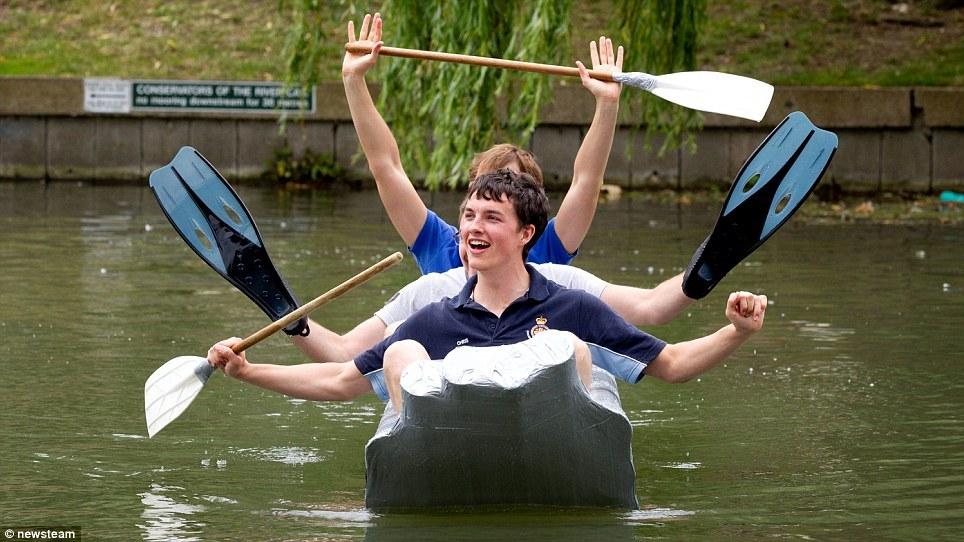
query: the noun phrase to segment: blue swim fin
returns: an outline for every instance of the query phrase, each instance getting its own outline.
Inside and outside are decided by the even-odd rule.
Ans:
[[[689,298],[698,299],[706,296],[729,271],[760,246],[781,226],[787,221],[809,196],[828,167],[838,145],[836,134],[816,127],[802,112],[793,112],[784,119],[766,138],[744,164],[731,187],[713,231],[695,252],[684,276],[683,291]]]
[[[271,261],[259,232],[248,210],[232,188],[213,166],[194,148],[186,146],[181,148],[170,163],[152,172],[149,179],[150,187],[168,219],[185,242],[213,269],[251,299],[274,321],[298,308],[298,302]],[[302,319],[284,330],[290,335],[307,335],[307,318]]]

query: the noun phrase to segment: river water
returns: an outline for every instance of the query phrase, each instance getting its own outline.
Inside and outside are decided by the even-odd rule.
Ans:
[[[250,334],[267,322],[261,311],[204,265],[167,224],[147,187],[0,182],[0,463],[0,527],[47,526],[80,527],[86,540],[622,540],[670,539],[685,540],[959,540],[964,530],[964,339],[964,226],[791,222],[730,275],[715,292],[668,325],[648,330],[672,342],[708,333],[724,324],[723,303],[729,290],[746,289],[768,294],[772,302],[763,331],[726,363],[689,384],[671,385],[649,380],[619,388],[631,424],[639,511],[516,509],[375,515],[364,509],[364,445],[374,432],[382,407],[373,396],[349,403],[319,404],[289,399],[215,375],[187,412],[153,439],[145,438],[143,383],[156,367],[178,355],[202,355],[216,339]],[[312,298],[401,247],[373,192],[295,193],[243,186],[239,191],[257,221],[276,264],[302,299]],[[576,263],[614,282],[650,287],[680,271],[715,220],[717,205],[673,206],[628,197],[602,206]],[[411,258],[315,313],[316,319],[341,332],[372,314],[395,290],[418,275]],[[249,354],[253,361],[298,362],[299,354],[282,335],[256,346]],[[432,204],[445,218],[455,218],[458,197],[442,193]]]

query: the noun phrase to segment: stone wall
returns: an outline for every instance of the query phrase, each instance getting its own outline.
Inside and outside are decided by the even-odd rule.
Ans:
[[[816,125],[837,132],[841,143],[827,177],[846,191],[931,191],[964,189],[964,88],[902,88],[868,89],[813,87],[778,87],[767,115],[760,124],[712,114],[705,115],[705,129],[697,135],[697,153],[680,150],[658,157],[659,137],[653,138],[648,149],[643,144],[644,134],[619,127],[606,181],[629,188],[694,188],[715,184],[727,186],[751,151],[786,114],[797,109],[806,113]],[[275,114],[176,113],[92,114],[83,112],[83,79],[6,77],[0,79],[0,178],[131,180],[145,179],[150,171],[166,163],[182,145],[198,147],[228,178],[242,179],[260,176],[273,152],[286,141],[279,134]],[[551,182],[566,183],[570,178],[573,159],[593,113],[593,98],[577,84],[558,87],[555,100],[546,110],[530,144]],[[368,177],[364,163],[352,163],[358,145],[340,83],[327,83],[317,87],[317,112],[299,121],[290,122],[286,140],[297,153],[306,148],[333,155],[357,176]]]

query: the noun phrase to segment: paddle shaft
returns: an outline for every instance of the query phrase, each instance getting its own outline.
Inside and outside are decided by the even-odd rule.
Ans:
[[[476,65],[497,68],[573,77],[580,77],[578,68],[476,56],[411,49],[383,46],[379,54],[388,56]],[[345,49],[350,52],[357,54],[364,54],[371,53],[373,44],[369,42],[354,42],[346,44]],[[595,79],[610,82],[614,81],[612,74],[597,70],[589,70],[589,75]]]
[[[367,281],[377,274],[398,263],[403,258],[401,253],[396,252],[320,296],[304,304],[294,311],[256,332],[235,345],[231,348],[235,353],[239,354],[270,336],[283,329],[290,324],[332,300],[338,297],[357,286]]]

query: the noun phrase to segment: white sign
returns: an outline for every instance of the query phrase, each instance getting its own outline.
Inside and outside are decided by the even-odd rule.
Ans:
[[[131,94],[132,86],[130,81],[113,79],[84,79],[84,110],[88,112],[103,113],[129,113],[131,109]]]

